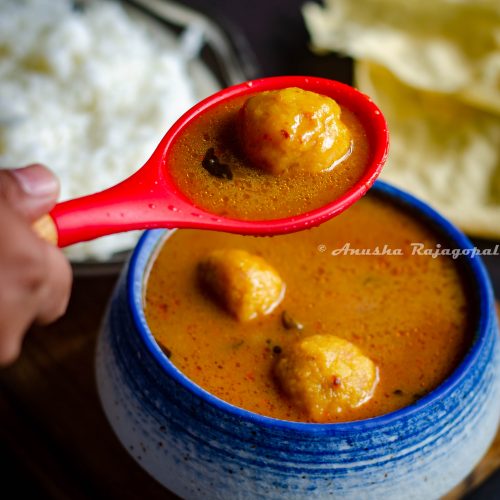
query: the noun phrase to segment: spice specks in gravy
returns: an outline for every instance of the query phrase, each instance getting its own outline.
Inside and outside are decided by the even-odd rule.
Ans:
[[[421,242],[433,247],[439,242],[424,225],[376,195],[369,194],[346,212],[319,227],[298,233],[270,238],[258,238],[196,230],[178,230],[168,238],[153,262],[148,278],[145,299],[146,318],[154,336],[169,354],[171,362],[193,381],[219,398],[250,411],[284,420],[337,422],[363,419],[387,413],[411,404],[441,383],[460,362],[471,343],[472,334],[468,326],[467,298],[456,261],[448,257],[411,256],[411,242]],[[316,336],[342,339],[355,346],[356,350],[334,340],[328,340],[329,345],[338,344],[348,353],[361,354],[377,367],[378,382],[372,394],[368,394],[375,375],[370,364],[362,360],[368,398],[356,406],[316,413],[307,409],[305,393],[296,394],[284,385],[276,368],[280,360],[296,350],[297,343]],[[279,305],[269,313],[249,321],[239,321],[199,288],[197,266],[214,250],[235,248],[259,256],[275,269],[286,285],[286,293]],[[393,248],[402,248],[404,255],[332,255],[317,249],[320,244],[330,249],[340,248],[347,242],[358,248],[374,248],[386,244]],[[328,380],[331,392],[343,388],[343,375],[335,374]]]
[[[168,159],[168,169],[180,191],[198,206],[214,214],[246,220],[266,220],[296,215],[319,208],[343,195],[359,181],[369,164],[370,148],[365,131],[356,115],[327,97],[299,89],[291,88],[278,91],[258,93],[252,96],[237,97],[208,110],[189,124],[174,142]]]

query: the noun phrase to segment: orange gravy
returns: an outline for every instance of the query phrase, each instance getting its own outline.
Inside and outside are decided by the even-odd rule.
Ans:
[[[299,336],[323,333],[343,337],[358,346],[379,367],[380,381],[371,400],[359,407],[339,414],[333,421],[359,420],[388,413],[411,404],[436,387],[451,373],[463,357],[471,342],[466,294],[456,263],[450,258],[412,255],[412,242],[434,248],[438,241],[422,224],[376,196],[369,194],[346,212],[317,228],[293,234],[268,238],[258,238],[196,230],[178,230],[169,237],[156,256],[148,278],[145,296],[145,310],[148,323],[156,339],[170,355],[171,362],[193,381],[214,395],[239,407],[264,415],[292,421],[309,421],[281,391],[271,373],[279,349],[284,349]],[[288,287],[280,307],[264,318],[240,324],[200,291],[196,278],[196,265],[208,251],[225,247],[240,248],[260,255],[276,268]],[[353,249],[381,249],[385,244],[392,249],[402,249],[404,256],[331,254],[347,244]],[[283,312],[304,325],[303,331],[284,329],[281,317]]]
[[[342,108],[342,120],[349,129],[352,139],[352,150],[349,156],[329,171],[317,173],[304,173],[291,176],[274,176],[249,166],[239,150],[236,131],[237,114],[248,96],[243,96],[220,105],[197,118],[186,128],[173,145],[168,160],[168,168],[175,183],[183,194],[199,207],[215,214],[246,220],[260,220],[280,218],[296,215],[321,207],[346,193],[362,176],[368,166],[370,150],[366,134],[358,118],[349,110]],[[233,174],[232,180],[216,177],[207,172],[201,165],[209,148],[213,148],[220,162],[228,166]]]

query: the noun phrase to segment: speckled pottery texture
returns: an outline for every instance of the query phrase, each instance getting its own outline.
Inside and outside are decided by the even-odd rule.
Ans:
[[[147,327],[142,307],[144,276],[154,251],[165,237],[164,231],[152,231],[145,234],[120,279],[111,302],[97,348],[97,378],[100,397],[107,416],[119,439],[135,460],[158,481],[181,497],[189,499],[280,499],[319,498],[430,499],[440,497],[466,476],[486,451],[496,431],[500,416],[500,351],[492,290],[480,258],[461,257],[464,273],[472,291],[471,306],[476,311],[475,340],[466,357],[453,375],[438,388],[412,406],[384,416],[358,422],[335,424],[312,424],[285,422],[260,416],[234,407],[212,396],[185,378],[168,360],[157,346]],[[458,231],[430,208],[410,196],[379,181],[373,190],[415,213],[460,248],[469,248],[473,245]]]

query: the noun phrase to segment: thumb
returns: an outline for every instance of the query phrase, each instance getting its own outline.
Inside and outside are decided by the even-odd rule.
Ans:
[[[45,166],[38,164],[23,167],[23,168],[4,170],[0,170],[0,196],[16,211],[31,221],[35,220],[50,211],[56,202],[59,194],[59,183],[57,177]]]

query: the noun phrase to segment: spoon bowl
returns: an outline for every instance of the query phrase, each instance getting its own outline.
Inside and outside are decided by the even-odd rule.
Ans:
[[[50,213],[35,224],[35,230],[45,238],[62,247],[114,233],[140,229],[163,228],[197,228],[253,235],[268,235],[288,233],[318,225],[342,212],[364,195],[372,185],[379,174],[386,159],[388,148],[388,134],[386,122],[381,112],[368,96],[347,85],[328,79],[303,76],[284,76],[267,78],[250,81],[221,90],[197,104],[184,114],[167,132],[148,161],[134,174],[119,184],[100,192],[57,204]],[[263,91],[283,89],[289,87],[297,87],[330,97],[357,115],[365,130],[371,149],[371,155],[364,174],[358,182],[345,193],[320,208],[291,217],[267,220],[242,220],[223,217],[199,208],[178,189],[168,171],[166,159],[173,143],[192,121],[210,109],[234,98]]]

